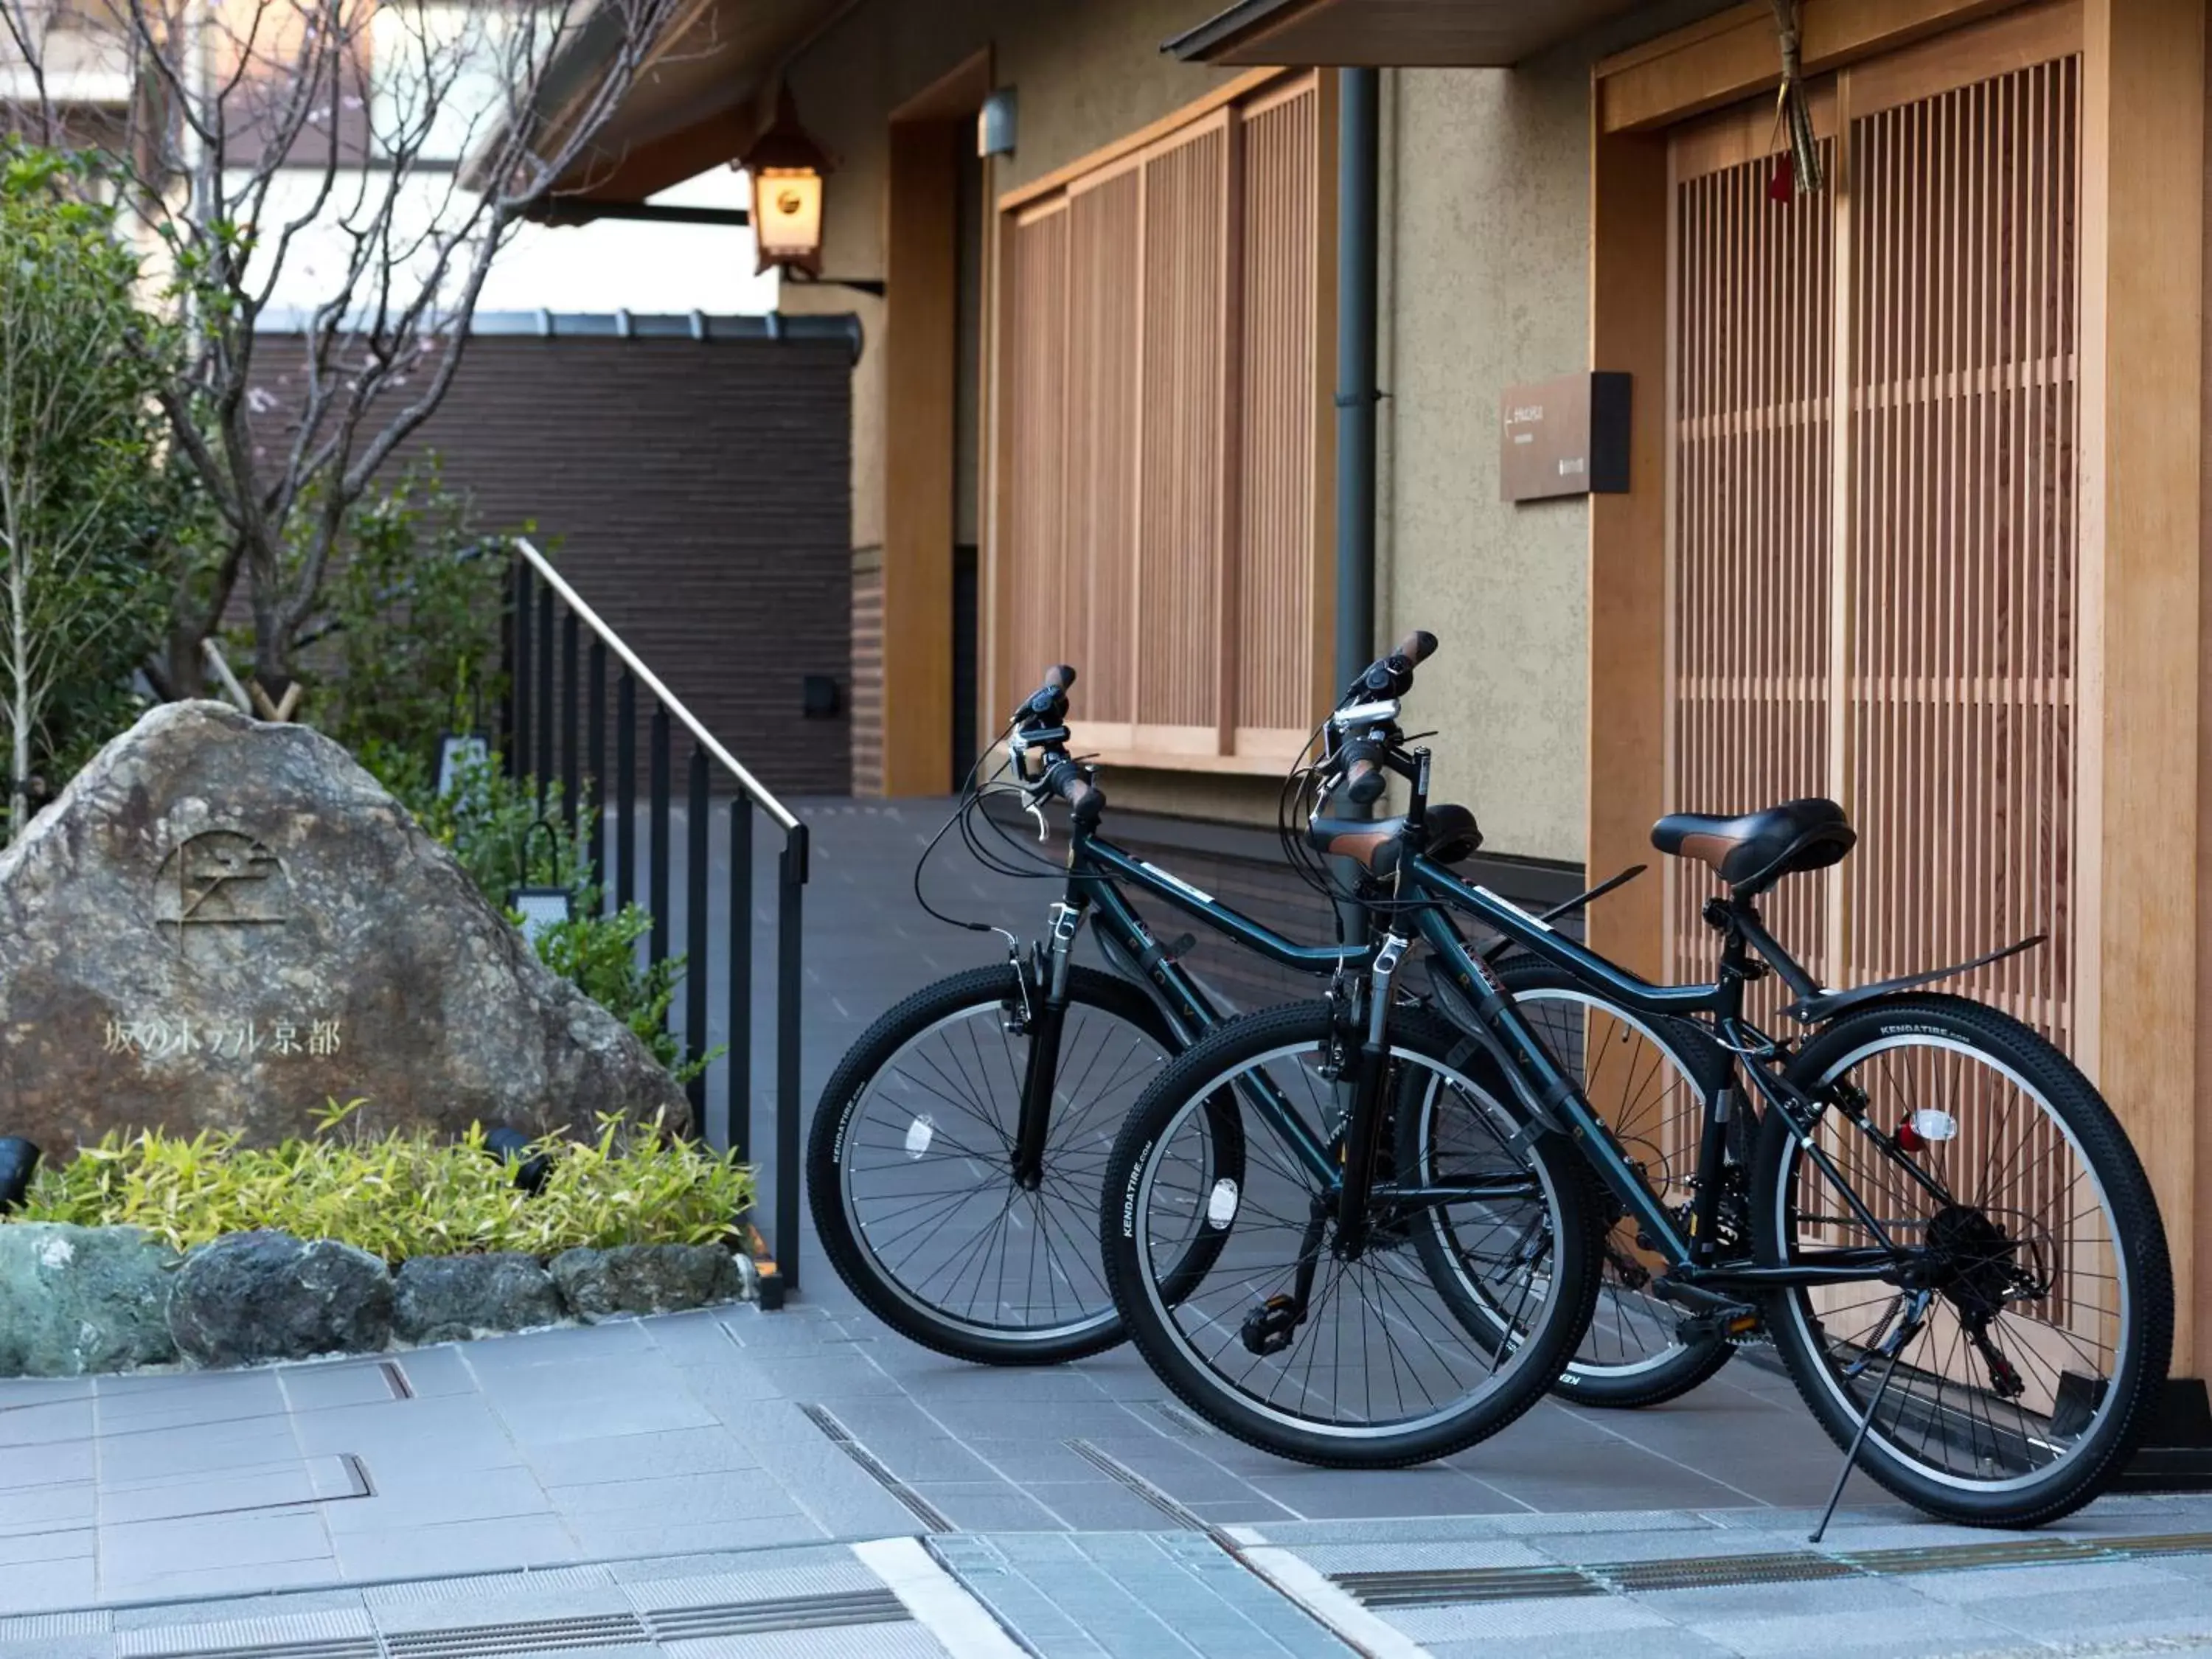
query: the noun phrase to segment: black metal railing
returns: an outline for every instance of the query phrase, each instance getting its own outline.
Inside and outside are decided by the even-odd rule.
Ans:
[[[803,895],[808,875],[808,829],[697,720],[526,539],[514,544],[508,635],[511,655],[504,750],[517,774],[560,786],[561,809],[573,833],[580,809],[592,813],[585,833],[595,883],[613,910],[638,899],[638,756],[641,696],[647,702],[645,896],[652,922],[644,949],[651,964],[672,955],[672,882],[682,872],[684,965],[681,1030],[686,1060],[694,1066],[708,1053],[714,943],[724,945],[725,1055],[688,1084],[696,1132],[714,1146],[772,1171],[775,1212],[771,1243],[783,1289],[798,1287],[801,1189],[800,1042]],[[784,838],[774,885],[775,1030],[774,1140],[769,1157],[758,1155],[754,1131],[755,818],[763,813]],[[673,744],[687,741],[681,855],[673,846]],[[716,774],[726,793],[727,884],[715,883]]]

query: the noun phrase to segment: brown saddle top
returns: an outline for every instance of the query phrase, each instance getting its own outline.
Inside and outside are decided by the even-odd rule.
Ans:
[[[1314,818],[1307,833],[1310,845],[1328,856],[1349,858],[1372,874],[1386,875],[1393,872],[1407,824],[1403,816],[1382,819],[1321,817]],[[1482,837],[1472,811],[1464,806],[1447,804],[1429,805],[1424,822],[1424,856],[1449,866],[1469,857],[1482,845]]]
[[[1815,798],[1793,800],[1759,812],[1733,817],[1684,813],[1664,816],[1652,827],[1651,842],[1659,851],[1705,862],[1741,897],[1765,891],[1784,875],[1826,868],[1841,860],[1855,845],[1856,836],[1841,806],[1831,800]]]

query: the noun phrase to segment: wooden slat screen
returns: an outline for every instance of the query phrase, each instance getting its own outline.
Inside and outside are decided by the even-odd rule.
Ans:
[[[1267,750],[1304,743],[1315,714],[1312,654],[1298,647],[1316,638],[1317,527],[1312,498],[1317,456],[1313,415],[1320,344],[1316,327],[1317,222],[1317,99],[1303,89],[1249,111],[1243,123],[1240,186],[1247,234],[1243,252],[1239,516],[1237,555],[1241,697],[1235,711],[1241,744]]]
[[[1678,189],[1678,295],[1674,752],[1669,800],[1677,810],[1735,812],[1830,790],[1827,697],[1832,677],[1829,617],[1832,299],[1831,224],[1818,204],[1779,208],[1766,198],[1767,164],[1754,161],[1682,181]],[[1768,902],[1769,924],[1816,974],[1821,971],[1827,895],[1819,881],[1785,883]],[[1670,866],[1676,892],[1671,930],[1677,975],[1687,978],[1711,963],[1713,937],[1698,919],[1703,900],[1718,886]]]
[[[2075,167],[2078,58],[2067,58],[1887,110],[1854,123],[1858,224],[1854,249],[1852,523],[1851,805],[1863,834],[1847,937],[1850,974],[1869,981],[1966,957],[2041,931],[2051,943],[1977,974],[1966,985],[2066,1043],[2071,1036],[2075,581],[2076,563]]]
[[[1142,165],[1141,376],[1136,580],[1140,611],[1135,749],[1212,752],[1218,717],[1216,664],[1223,643],[1216,610],[1224,572],[1224,471],[1222,382],[1227,304],[1224,262],[1229,116],[1228,112],[1155,152]]]
[[[1070,301],[1066,386],[1076,441],[1067,443],[1067,555],[1070,571],[1064,610],[1039,622],[1066,629],[1070,657],[1085,674],[1079,707],[1094,720],[1128,723],[1136,720],[1136,586],[1118,552],[1133,544],[1138,520],[1139,360],[1127,348],[1140,325],[1139,217],[1143,199],[1138,170],[1127,167],[1071,196],[1067,210],[1072,240],[1066,269]],[[1039,367],[1048,371],[1048,349]]]
[[[1008,540],[1024,551],[1008,592],[1006,631],[1012,638],[1038,641],[1040,648],[1024,671],[1032,690],[1044,665],[1080,654],[1064,623],[1077,609],[1064,601],[1070,562],[1070,520],[1084,521],[1071,507],[1071,469],[1066,437],[1071,385],[1061,367],[1070,335],[1069,248],[1072,218],[1068,204],[1062,201],[1020,219],[1008,228],[1006,255],[1007,307],[1005,322],[1012,404],[1026,426],[1015,445],[1018,460],[1008,477]],[[1004,719],[1004,710],[994,706],[985,712],[987,720]]]
[[[1005,604],[992,654],[1004,691],[1018,696],[1053,659],[1073,662],[1083,676],[1074,709],[1079,740],[1114,763],[1255,771],[1279,769],[1303,746],[1323,694],[1320,446],[1325,415],[1317,375],[1322,313],[1320,82],[1308,74],[1216,111],[1007,214],[1004,329],[1006,514],[994,547]]]
[[[1767,161],[1735,161],[1691,133],[1676,143],[1669,805],[1695,811],[1748,811],[1796,794],[1831,794],[1850,811],[1861,845],[1830,877],[1787,880],[1768,903],[1779,935],[1832,983],[1854,984],[1946,963],[2041,931],[2051,943],[1956,982],[2068,1043],[2072,1036],[2077,571],[2076,229],[2080,59],[2069,56],[1852,116],[1848,85],[1835,104],[1847,121],[1827,194],[1782,205],[1766,199]],[[1669,967],[1686,974],[1710,965],[1713,945],[1697,913],[1711,884],[1673,872]]]

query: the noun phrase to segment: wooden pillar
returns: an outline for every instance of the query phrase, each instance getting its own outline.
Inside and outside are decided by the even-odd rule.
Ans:
[[[957,316],[958,125],[937,118],[893,121],[887,203],[883,633],[884,789],[888,796],[943,793],[951,787],[953,542],[956,534],[954,413]]]
[[[1662,136],[1604,132],[1599,99],[1592,98],[1591,368],[1632,375],[1631,489],[1624,494],[1590,496],[1588,871],[1595,882],[1638,862],[1655,866],[1645,876],[1592,907],[1588,921],[1592,945],[1623,964],[1656,978],[1663,964],[1663,872],[1648,840],[1650,825],[1662,809],[1666,749],[1668,283],[1669,185],[1667,143]]]
[[[2081,251],[2082,744],[2079,946],[2090,956],[2079,982],[2094,988],[2081,1046],[2151,1174],[2172,1248],[2179,1318],[2172,1369],[2184,1376],[2212,1371],[2205,1266],[2212,1231],[2199,1224],[2206,1127],[2202,1106],[2210,975],[2199,970],[2212,942],[2202,861],[2208,851],[2202,747],[2204,652],[2203,504],[2205,101],[2203,0],[2087,0],[2084,15]]]

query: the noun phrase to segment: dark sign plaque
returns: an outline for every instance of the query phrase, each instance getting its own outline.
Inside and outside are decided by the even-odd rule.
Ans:
[[[1500,400],[1500,487],[1504,501],[1518,502],[1599,493],[1626,493],[1629,486],[1630,376],[1625,373],[1594,372],[1507,389]]]

